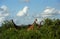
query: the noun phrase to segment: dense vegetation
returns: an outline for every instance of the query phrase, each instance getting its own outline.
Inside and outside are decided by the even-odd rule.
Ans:
[[[50,19],[48,19],[48,18],[44,20],[43,25],[39,28],[41,29],[37,29],[37,27],[34,28],[34,30],[27,31],[27,28],[15,29],[15,28],[12,22],[10,21],[4,21],[6,22],[2,23],[2,26],[0,28],[0,39],[60,39],[60,20],[58,19],[52,19],[54,20]]]

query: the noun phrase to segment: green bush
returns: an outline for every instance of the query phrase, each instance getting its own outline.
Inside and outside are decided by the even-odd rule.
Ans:
[[[35,24],[34,30],[27,31],[27,27],[24,28],[26,29],[21,28],[21,30],[16,29],[11,21],[5,21],[5,24],[4,22],[0,28],[0,39],[60,39],[60,20],[59,19],[53,20],[49,19],[45,19],[45,22],[44,20],[42,27],[41,25],[40,29],[37,29],[36,25]]]

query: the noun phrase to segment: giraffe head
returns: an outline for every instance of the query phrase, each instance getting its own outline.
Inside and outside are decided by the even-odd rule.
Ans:
[[[37,21],[37,19],[35,19],[34,23],[38,22]]]
[[[34,20],[37,21],[37,18]]]

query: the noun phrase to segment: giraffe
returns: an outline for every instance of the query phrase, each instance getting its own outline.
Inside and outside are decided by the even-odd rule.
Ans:
[[[32,30],[34,30],[34,23],[35,25],[37,20],[36,18],[32,25],[30,25],[28,29],[27,30],[27,31]]]
[[[21,26],[17,26],[14,22],[13,19],[11,20],[13,24],[16,29],[21,29]]]
[[[41,26],[43,21],[41,21],[37,28],[39,29]]]

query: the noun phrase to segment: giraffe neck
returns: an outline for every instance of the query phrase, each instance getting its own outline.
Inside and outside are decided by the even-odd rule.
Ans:
[[[16,26],[18,26],[14,23],[13,19],[12,21],[13,25]]]

